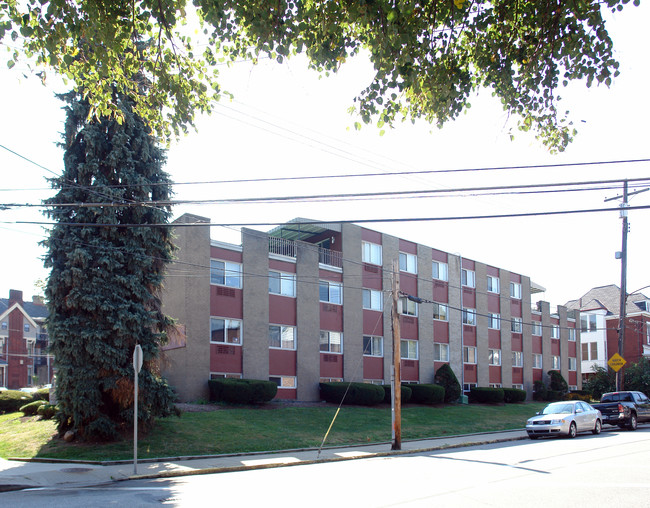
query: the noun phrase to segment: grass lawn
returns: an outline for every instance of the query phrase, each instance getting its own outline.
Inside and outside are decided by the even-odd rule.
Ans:
[[[289,405],[270,405],[257,408],[220,406],[216,411],[182,413],[181,417],[171,417],[158,420],[154,429],[148,435],[139,435],[138,458],[146,458],[217,454],[313,447],[319,447],[336,411],[335,406],[311,407],[293,407]],[[495,405],[405,406],[402,410],[402,440],[490,431],[523,428],[527,419],[543,407],[544,403]],[[87,460],[106,460],[129,459],[133,457],[132,436],[127,436],[124,441],[106,444],[67,443],[57,438],[54,421],[42,421],[35,417],[24,418],[20,412],[0,416],[0,457],[39,457]],[[391,441],[391,410],[388,406],[370,407],[343,406],[324,446]]]

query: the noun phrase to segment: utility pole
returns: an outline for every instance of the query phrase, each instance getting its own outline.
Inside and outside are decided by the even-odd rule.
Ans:
[[[401,372],[400,374],[401,360],[400,324],[398,311],[399,293],[399,265],[397,260],[394,260],[392,266],[392,328],[393,350],[393,367],[391,393],[392,438],[392,450],[401,450]]]

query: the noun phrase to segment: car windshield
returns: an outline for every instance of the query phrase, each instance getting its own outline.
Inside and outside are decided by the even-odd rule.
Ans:
[[[606,394],[602,396],[601,402],[605,403],[606,402],[612,402],[625,401],[632,402],[632,398],[630,393],[609,393],[611,394]]]
[[[551,404],[545,407],[542,413],[545,414],[557,414],[561,413],[572,414],[574,407],[572,404],[558,403],[554,403],[556,404]]]

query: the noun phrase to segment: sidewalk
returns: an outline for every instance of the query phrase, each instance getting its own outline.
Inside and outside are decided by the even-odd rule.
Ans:
[[[0,460],[0,493],[4,491],[51,487],[64,488],[75,488],[101,485],[123,480],[159,478],[246,470],[326,462],[431,451],[457,447],[512,441],[528,438],[524,430],[507,431],[408,441],[403,441],[401,451],[391,451],[391,442],[356,446],[324,448],[319,455],[317,449],[305,449],[211,456],[146,459],[138,460],[136,475],[133,461],[97,462],[38,460]]]

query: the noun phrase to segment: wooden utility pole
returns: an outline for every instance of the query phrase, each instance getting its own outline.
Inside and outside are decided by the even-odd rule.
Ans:
[[[624,347],[625,325],[626,312],[627,288],[627,236],[629,227],[628,222],[628,183],[626,179],[624,183],[623,201],[621,205],[622,231],[621,269],[620,309],[619,315],[618,346],[618,354],[624,358]],[[619,391],[623,389],[622,370],[616,371],[616,390]]]
[[[392,267],[392,328],[393,350],[393,368],[391,393],[392,437],[392,450],[401,450],[401,375],[400,373],[401,361],[400,323],[398,310],[399,294],[399,268],[398,261],[394,259]]]

